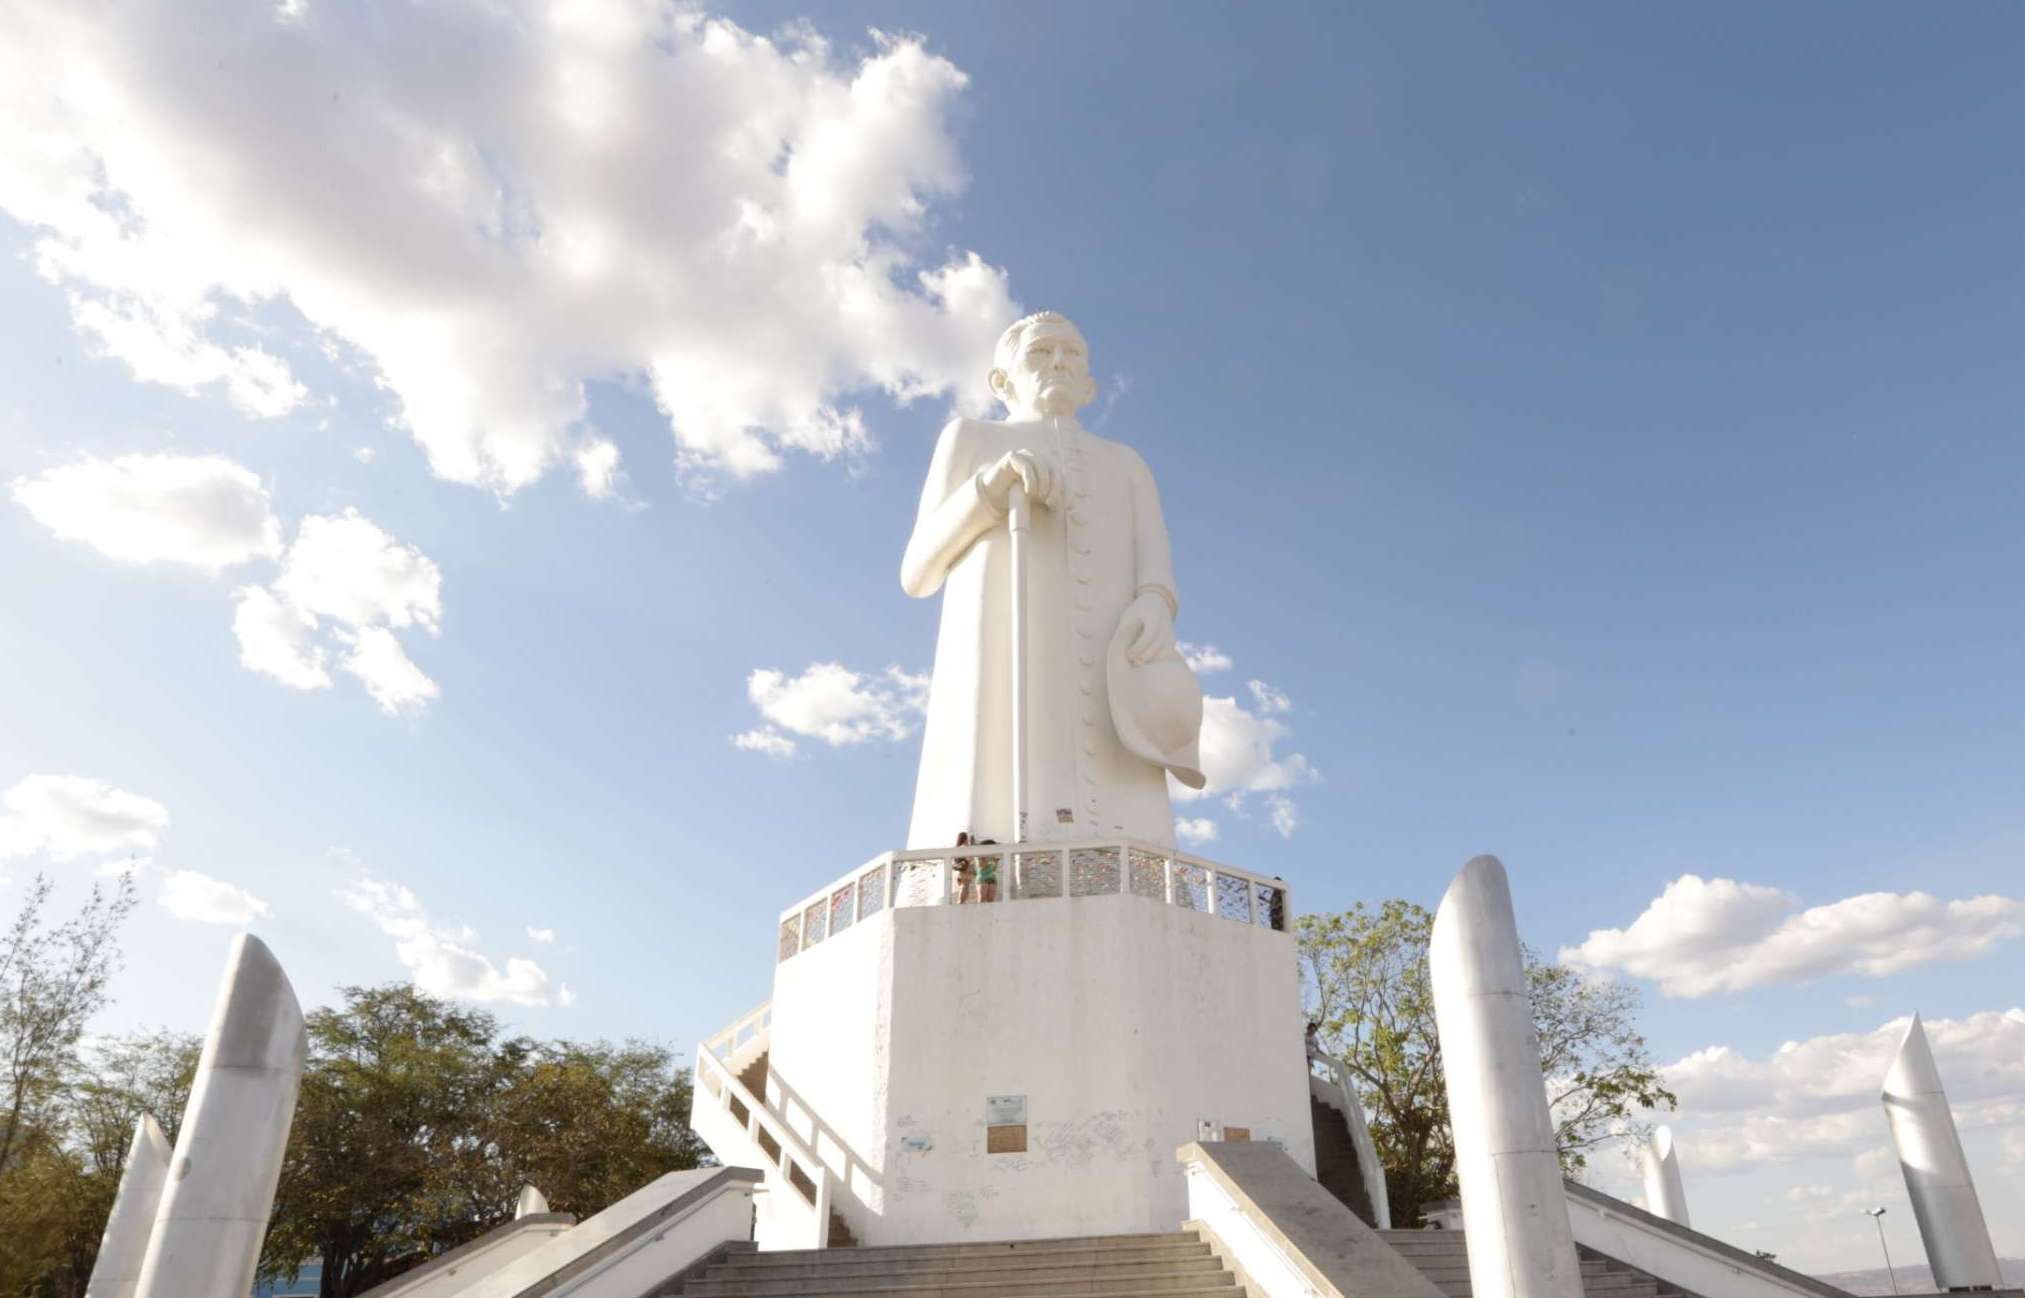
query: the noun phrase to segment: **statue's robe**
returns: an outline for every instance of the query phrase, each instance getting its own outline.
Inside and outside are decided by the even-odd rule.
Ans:
[[[1122,835],[1172,847],[1175,832],[1164,767],[1126,748],[1111,717],[1105,657],[1125,609],[1147,584],[1175,593],[1169,541],[1152,475],[1136,451],[1083,430],[1072,418],[1007,423],[957,419],[945,428],[935,450],[902,566],[902,587],[916,598],[944,592],[908,846],[950,846],[960,831],[1005,843],[1017,840],[1012,794],[1012,645],[1010,536],[1004,515],[981,496],[976,474],[1013,449],[1047,454],[1065,475],[1057,508],[1034,507],[1027,542],[1027,839],[1060,841]]]

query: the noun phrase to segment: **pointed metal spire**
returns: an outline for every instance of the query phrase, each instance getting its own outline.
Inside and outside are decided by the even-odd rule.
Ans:
[[[1583,1289],[1550,1115],[1507,875],[1495,856],[1474,857],[1452,883],[1438,908],[1429,947],[1430,970],[1465,1223],[1471,1288],[1475,1298],[1582,1298]]]
[[[523,1186],[520,1192],[514,1215],[516,1219],[550,1212],[550,1206],[542,1192],[531,1183]]]
[[[136,1298],[225,1298],[250,1292],[277,1185],[299,1088],[307,1044],[303,1016],[287,977],[265,944],[244,933],[234,943],[187,1107],[136,1291]]]
[[[86,1291],[86,1298],[130,1298],[135,1292],[160,1200],[171,1165],[172,1148],[153,1116],[143,1114],[138,1121]]]
[[[1990,1236],[1921,1018],[1915,1013],[1885,1078],[1882,1097],[1910,1199],[1937,1289],[2002,1287],[2002,1281]]]
[[[1643,1153],[1645,1195],[1649,1212],[1685,1227],[1690,1225],[1686,1198],[1672,1131],[1669,1126],[1661,1125],[1652,1132]]]

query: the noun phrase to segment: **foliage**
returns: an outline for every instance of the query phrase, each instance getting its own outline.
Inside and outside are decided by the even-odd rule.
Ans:
[[[1320,1021],[1324,1048],[1341,1059],[1360,1084],[1397,1225],[1413,1224],[1422,1206],[1456,1194],[1454,1149],[1426,956],[1434,916],[1419,905],[1392,899],[1373,909],[1362,903],[1340,914],[1301,916],[1295,925],[1311,1017]],[[1638,1113],[1674,1105],[1635,1028],[1638,993],[1627,985],[1588,979],[1567,967],[1542,963],[1528,950],[1527,973],[1546,1084],[1563,1166],[1573,1175],[1585,1166],[1589,1152],[1607,1141],[1642,1131]]]
[[[107,1003],[106,986],[119,961],[115,933],[136,902],[131,873],[120,875],[110,892],[96,884],[75,917],[51,927],[44,917],[54,887],[46,876],[37,875],[15,920],[0,937],[0,1107],[0,1174],[5,1172],[17,1151],[27,1148],[31,1134],[53,1125],[48,1108],[59,1100],[63,1075],[74,1063],[74,1050],[89,1018]]]
[[[192,1083],[200,1042],[195,1036],[158,1033],[100,1039],[79,1057],[73,1055],[51,1089],[53,1098],[37,1110],[37,1123],[17,1139],[15,1156],[0,1179],[0,1294],[38,1298],[76,1298],[84,1292],[125,1162],[136,1122],[142,1113],[157,1114],[171,1136]]]
[[[502,1039],[493,1015],[449,1004],[406,985],[343,989],[343,1005],[309,1015],[310,1055],[262,1263],[266,1276],[294,1275],[311,1258],[322,1258],[321,1294],[331,1298],[360,1293],[509,1219],[521,1185],[541,1187],[554,1209],[587,1216],[667,1171],[696,1166],[703,1150],[686,1125],[690,1079],[660,1047]]]

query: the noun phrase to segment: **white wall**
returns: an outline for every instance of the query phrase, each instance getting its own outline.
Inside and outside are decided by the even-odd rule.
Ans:
[[[887,1085],[893,975],[893,927],[883,912],[777,966],[766,1101],[813,1147],[842,1182],[837,1192],[849,1199],[841,1209],[854,1228],[863,1215],[881,1212],[887,1117]],[[762,1248],[771,1245],[763,1233]]]
[[[907,908],[881,914],[777,967],[772,1052],[782,1079],[857,1153],[843,1212],[865,1245],[1176,1229],[1187,1216],[1187,1190],[1172,1150],[1197,1137],[1199,1121],[1249,1128],[1255,1140],[1276,1138],[1312,1174],[1313,1154],[1295,952],[1291,935],[1133,896],[1108,895],[972,906]],[[1030,1146],[1025,1154],[986,1154],[985,1096],[1026,1095]]]

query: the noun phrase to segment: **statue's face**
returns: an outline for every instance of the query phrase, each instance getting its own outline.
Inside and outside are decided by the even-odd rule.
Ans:
[[[1014,415],[1070,415],[1095,398],[1095,384],[1090,375],[1087,346],[1079,332],[1071,325],[1046,320],[1027,330],[1010,369],[992,371],[992,387]]]

